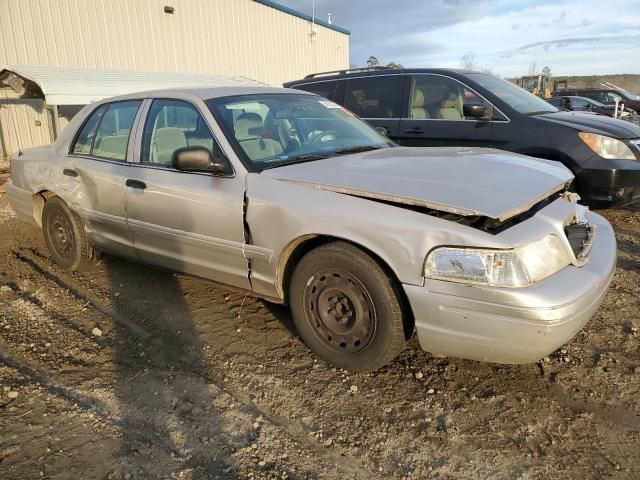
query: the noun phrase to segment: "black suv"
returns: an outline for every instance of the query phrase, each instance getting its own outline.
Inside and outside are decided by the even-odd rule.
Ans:
[[[616,99],[619,103],[623,103],[627,109],[628,108],[640,113],[640,99],[634,94],[621,89],[573,89],[561,90],[554,92],[553,96],[577,96],[586,97],[606,105],[615,105]]]
[[[593,207],[620,206],[640,199],[640,127],[628,122],[577,112],[563,112],[546,102],[511,83],[486,73],[446,69],[381,69],[339,71],[310,75],[301,80],[285,83],[285,87],[316,93],[342,105],[374,126],[401,145],[412,146],[468,146],[491,147],[562,162],[576,175],[576,189],[587,204]]]

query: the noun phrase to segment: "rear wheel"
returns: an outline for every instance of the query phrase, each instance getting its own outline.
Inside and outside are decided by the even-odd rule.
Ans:
[[[64,268],[73,271],[83,270],[92,265],[95,252],[88,242],[85,233],[80,217],[74,212],[58,197],[52,197],[44,205],[42,217],[42,227],[45,243],[54,261]]]
[[[388,276],[378,263],[363,251],[345,242],[335,242],[317,248],[308,253],[297,266],[291,279],[290,302],[294,320],[299,333],[308,346],[330,364],[352,371],[367,371],[374,370],[388,363],[402,351],[406,342],[403,309],[394,279]]]

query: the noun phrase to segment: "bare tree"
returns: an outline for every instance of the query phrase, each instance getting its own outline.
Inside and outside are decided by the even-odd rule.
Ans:
[[[548,77],[551,77],[551,70],[549,66],[545,66],[542,70],[542,74]]]
[[[404,67],[403,65],[398,63],[392,62],[391,62],[386,65],[387,68],[396,69],[403,69]]]
[[[533,61],[532,61],[529,67],[528,75],[532,75],[536,74],[537,70],[537,64],[535,60]]]
[[[367,61],[367,66],[368,68],[372,68],[380,66],[380,63],[376,56],[370,56]]]
[[[477,68],[478,62],[477,58],[472,52],[464,54],[461,58],[460,64],[463,69],[468,70],[474,70]]]

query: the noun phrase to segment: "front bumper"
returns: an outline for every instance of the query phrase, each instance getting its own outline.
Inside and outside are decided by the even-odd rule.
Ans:
[[[585,168],[575,172],[577,185],[583,202],[594,208],[604,208],[619,207],[640,201],[640,162],[632,161],[619,161],[629,165],[625,168]]]
[[[554,351],[567,342],[584,326],[597,310],[607,290],[615,269],[616,257],[616,244],[614,232],[608,222],[598,215],[589,213],[589,222],[597,225],[588,263],[581,267],[570,266],[538,283],[526,288],[501,288],[466,285],[427,279],[425,286],[402,285],[413,311],[418,338],[423,349],[434,354],[500,363],[527,363],[534,362]]]

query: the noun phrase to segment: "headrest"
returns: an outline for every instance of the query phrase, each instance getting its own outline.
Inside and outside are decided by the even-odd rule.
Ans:
[[[263,121],[261,116],[254,112],[245,112],[238,117],[235,124],[235,136],[237,140],[246,140],[259,138],[262,136],[264,127]]]
[[[423,92],[419,89],[415,89],[413,93],[412,104],[412,108],[424,108],[424,102],[425,104],[424,96]]]

